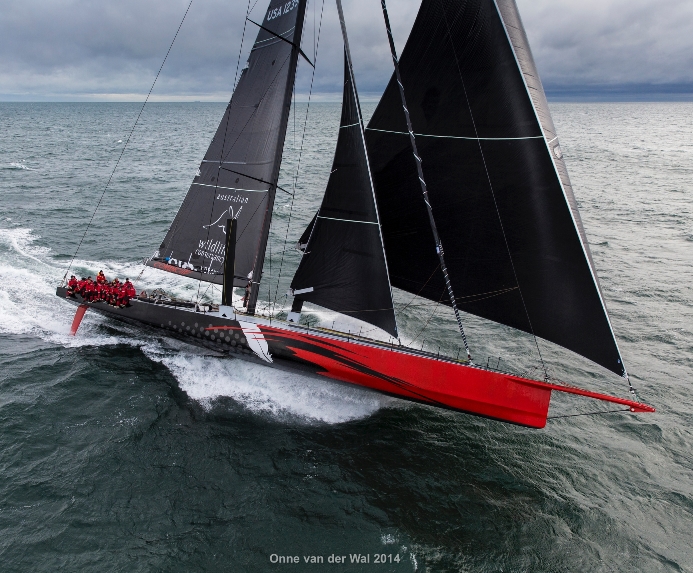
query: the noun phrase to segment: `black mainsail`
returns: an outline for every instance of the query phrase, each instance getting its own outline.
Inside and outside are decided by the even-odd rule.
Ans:
[[[304,18],[306,0],[272,0],[231,100],[190,188],[159,250],[148,265],[221,285],[223,275],[226,220],[237,219],[237,238],[235,254],[235,286],[244,286],[252,272],[256,295],[264,257],[287,125]]]
[[[462,310],[539,336],[574,351],[622,376],[625,371],[611,326],[543,90],[514,0],[424,0],[399,63],[426,181],[457,302]],[[431,247],[431,231],[421,195],[396,81],[393,76],[368,126],[367,141],[392,285],[435,301],[449,302],[435,251]]]
[[[397,337],[397,330],[391,290],[363,133],[363,127],[357,94],[347,54],[345,49],[343,103],[338,139],[332,169],[320,209],[299,242],[306,245],[300,264],[291,284],[297,298],[372,324]]]

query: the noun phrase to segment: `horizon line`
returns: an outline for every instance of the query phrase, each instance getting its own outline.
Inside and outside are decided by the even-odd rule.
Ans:
[[[549,84],[543,88],[549,101],[560,102],[686,102],[693,101],[693,84],[638,84],[586,85],[578,86]],[[34,93],[0,93],[0,103],[143,103],[146,94],[132,93],[70,93],[66,94],[50,93],[45,95]],[[155,95],[149,99],[149,103],[228,103],[231,94],[214,93],[189,95],[175,94]],[[342,91],[317,92],[312,94],[310,101],[314,103],[328,103],[341,102]],[[364,91],[358,95],[363,103],[374,103],[380,100],[382,92]],[[296,93],[294,102],[305,103],[309,101],[309,94],[305,93]]]

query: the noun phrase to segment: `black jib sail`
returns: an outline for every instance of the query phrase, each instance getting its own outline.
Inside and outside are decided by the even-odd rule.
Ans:
[[[235,258],[235,286],[246,286],[249,274],[261,269],[275,194],[286,130],[305,10],[305,0],[272,0],[270,4],[247,62],[221,122],[179,211],[157,253],[148,264],[172,272],[221,284],[223,272],[226,220],[237,218],[237,238]]]
[[[514,0],[424,0],[401,58],[400,70],[429,194],[459,309],[525,331],[570,349],[621,375],[626,374],[608,317],[586,239],[543,90]],[[411,293],[449,303],[420,190],[397,85],[393,76],[368,126],[367,141],[392,285]]]
[[[351,77],[349,64],[345,53],[345,74],[342,111],[338,140],[332,169],[320,209],[309,226],[310,232],[302,259],[291,284],[297,298],[372,324],[397,337],[397,331],[391,292],[376,206],[365,148],[358,99]]]

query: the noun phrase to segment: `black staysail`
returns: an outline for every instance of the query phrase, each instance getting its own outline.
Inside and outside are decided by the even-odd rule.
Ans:
[[[528,332],[568,348],[621,375],[626,374],[604,304],[584,232],[543,91],[514,0],[424,0],[401,58],[400,70],[430,198],[459,309]],[[394,75],[367,128],[367,141],[392,285],[432,300],[450,303],[434,248]]]
[[[374,325],[397,337],[397,329],[378,216],[364,143],[359,106],[355,88],[352,82],[349,64],[345,53],[345,74],[341,122],[332,169],[320,209],[304,234],[309,234],[305,251],[291,285],[297,299],[305,301],[345,314]]]
[[[223,272],[226,221],[231,218],[237,218],[237,238],[235,256],[235,286],[245,286],[249,273],[261,268],[282,155],[305,9],[305,0],[271,0],[247,63],[214,137],[178,213],[158,251],[148,265],[221,285]]]

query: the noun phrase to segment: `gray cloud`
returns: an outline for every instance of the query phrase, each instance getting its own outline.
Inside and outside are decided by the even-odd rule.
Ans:
[[[115,99],[140,100],[147,91],[187,6],[187,0],[93,0],[89,2],[73,0],[3,0],[0,21],[0,93],[1,99]],[[683,0],[517,0],[542,78],[549,90],[643,84],[693,84],[693,2]],[[195,0],[154,92],[156,99],[227,99],[232,89],[246,6],[245,0]],[[365,94],[379,94],[392,71],[378,0],[343,0],[360,91]],[[325,1],[314,93],[337,94],[341,91],[341,38],[333,0]],[[399,50],[403,47],[419,6],[418,0],[390,0],[390,14]],[[322,1],[310,0],[303,49],[312,55]],[[299,73],[297,91],[307,93],[312,70],[304,64]],[[258,30],[248,24],[243,60]],[[266,7],[266,0],[258,0],[252,15],[261,20]]]
[[[587,85],[693,83],[693,4],[688,0],[519,0],[519,4],[530,41],[544,82],[549,85]]]

